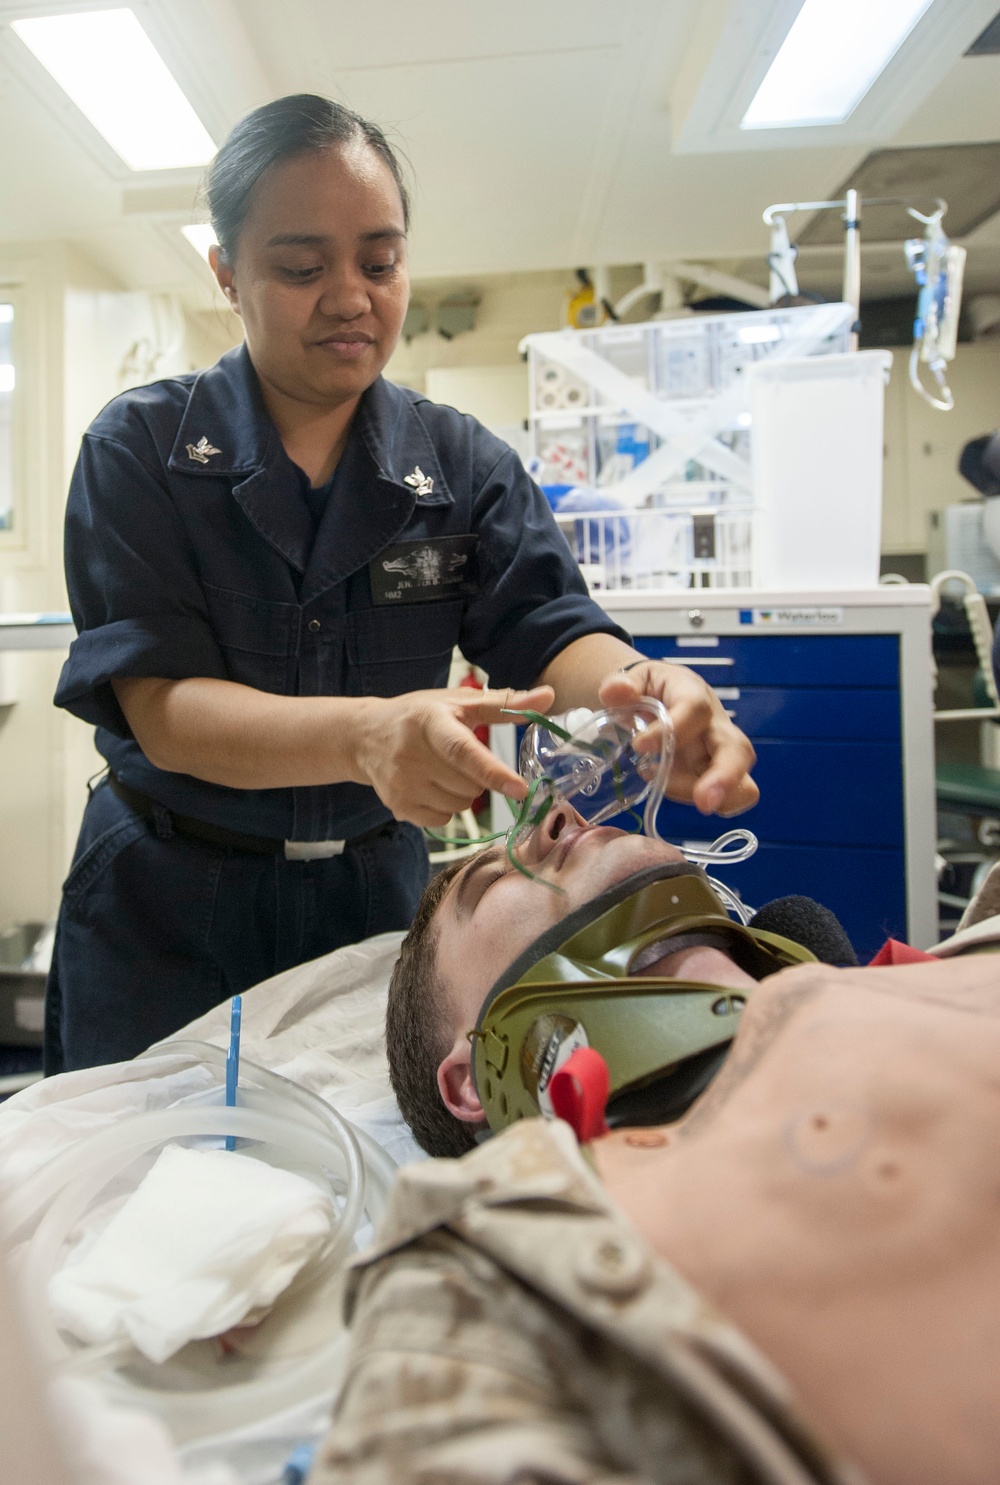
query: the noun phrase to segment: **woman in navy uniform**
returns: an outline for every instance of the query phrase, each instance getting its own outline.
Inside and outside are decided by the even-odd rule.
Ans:
[[[211,263],[225,296],[244,322],[245,343],[206,372],[170,378],[115,398],[86,433],[70,490],[66,527],[66,575],[77,632],[55,701],[94,725],[110,773],[91,794],[62,903],[47,1003],[46,1067],[49,1072],[129,1057],[248,985],[331,949],[409,923],[428,874],[421,825],[441,825],[489,786],[521,799],[526,786],[473,737],[474,725],[499,719],[502,704],[561,708],[654,691],[671,707],[681,744],[675,778],[702,809],[733,812],[754,802],[751,748],[698,677],[680,667],[638,661],[625,636],[591,599],[543,498],[513,452],[474,421],[381,378],[407,312],[407,195],[394,154],[380,129],[331,101],[308,95],[278,99],[241,121],[209,169],[208,200],[218,241]],[[454,645],[490,673],[491,692],[444,691]]]

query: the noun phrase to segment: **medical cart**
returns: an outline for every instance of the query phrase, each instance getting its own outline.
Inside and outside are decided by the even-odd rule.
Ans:
[[[937,940],[930,595],[926,585],[891,585],[865,591],[786,593],[706,589],[656,594],[617,592],[594,595],[646,655],[686,664],[704,676],[756,749],[760,803],[737,820],[758,835],[759,849],[750,861],[717,873],[755,907],[778,896],[799,893],[816,898],[837,913],[864,963],[892,935],[924,949]],[[663,834],[679,843],[711,840],[724,826],[689,807],[666,802],[658,820]]]

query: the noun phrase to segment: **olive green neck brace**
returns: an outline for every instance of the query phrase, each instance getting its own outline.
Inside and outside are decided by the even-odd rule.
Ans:
[[[646,869],[592,900],[540,936],[498,979],[483,1004],[472,1039],[472,1077],[491,1129],[497,1131],[517,1119],[550,1111],[545,1092],[552,1074],[578,1045],[594,1046],[608,1064],[611,1083],[609,1121],[639,1123],[679,1116],[713,1076],[736,1032],[744,994],[697,982],[630,974],[630,970],[652,946],[663,945],[656,958],[696,943],[719,947],[757,981],[790,964],[814,962],[814,955],[780,936],[744,927],[729,917],[701,868],[682,862]]]

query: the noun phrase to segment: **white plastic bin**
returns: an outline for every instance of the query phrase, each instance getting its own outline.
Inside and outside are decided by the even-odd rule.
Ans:
[[[893,356],[887,351],[875,350],[803,359],[762,361],[748,369],[751,396],[754,499],[758,514],[754,561],[754,585],[760,589],[866,589],[878,584],[881,535],[884,391]]]

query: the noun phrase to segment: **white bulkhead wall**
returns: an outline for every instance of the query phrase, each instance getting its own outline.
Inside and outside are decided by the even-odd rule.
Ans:
[[[67,489],[83,432],[100,408],[124,389],[201,364],[187,321],[171,296],[122,291],[74,248],[64,244],[0,246],[0,294],[15,297],[20,333],[15,354],[21,441],[13,532],[0,546],[0,610],[42,612],[67,608],[63,563],[63,521]],[[86,781],[102,767],[90,727],[53,707],[52,698],[65,652],[36,651],[7,657],[4,691],[17,699],[0,709],[0,931],[22,921],[49,921],[57,910],[61,883],[68,869],[86,797]]]

